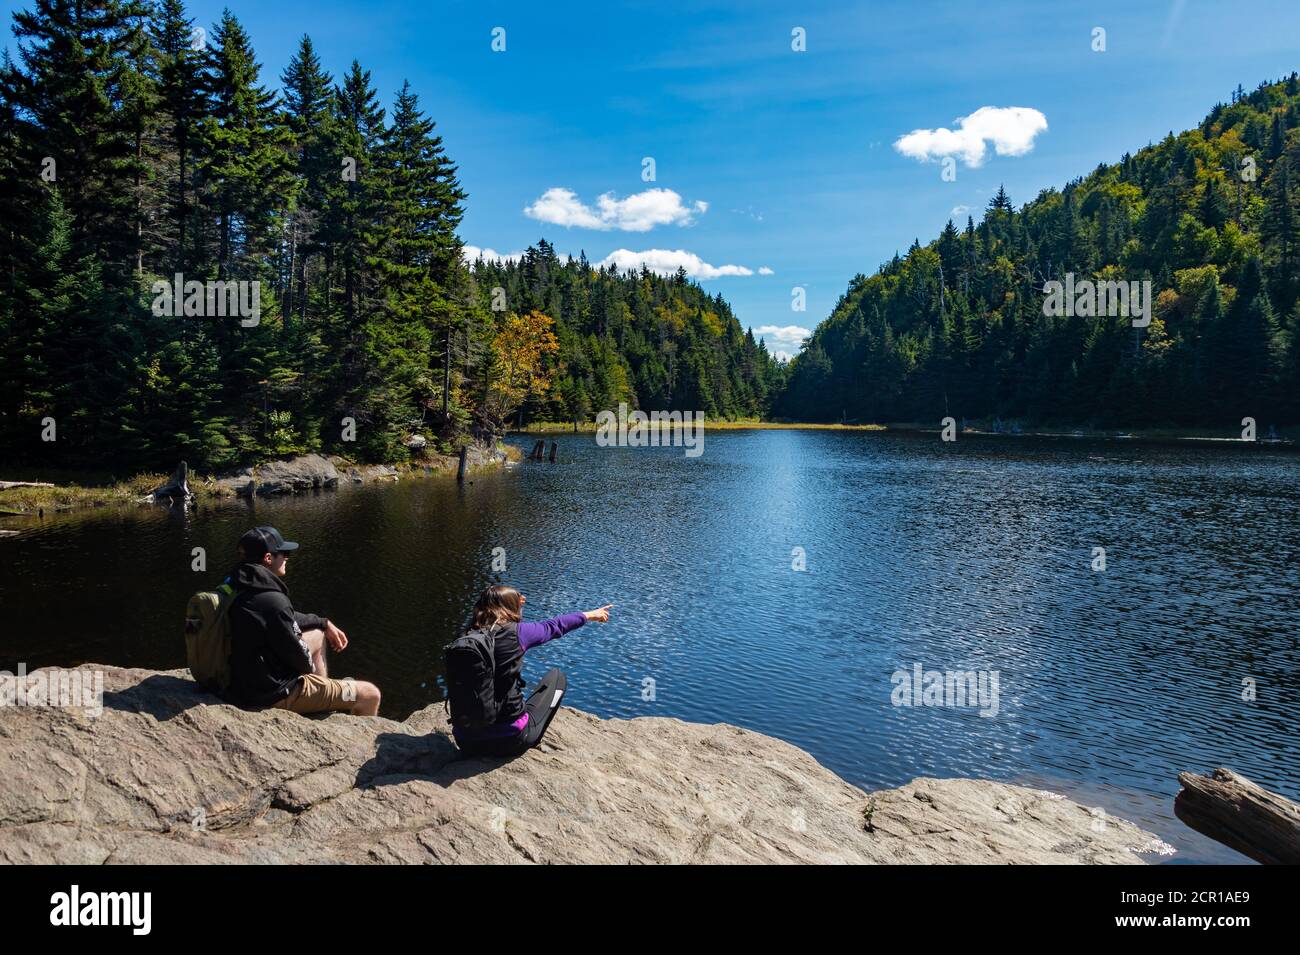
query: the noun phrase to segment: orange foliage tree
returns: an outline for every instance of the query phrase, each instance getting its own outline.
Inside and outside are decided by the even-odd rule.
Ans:
[[[494,425],[500,425],[530,398],[542,398],[549,391],[555,371],[548,360],[559,351],[559,344],[553,330],[554,320],[536,309],[524,315],[509,312],[500,325],[493,341],[493,367],[484,410]]]

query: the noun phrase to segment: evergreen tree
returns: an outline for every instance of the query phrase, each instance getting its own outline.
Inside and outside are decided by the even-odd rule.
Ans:
[[[155,13],[151,28],[151,39],[154,50],[155,80],[158,92],[157,111],[158,145],[156,163],[162,211],[154,228],[157,247],[156,270],[164,275],[186,272],[194,227],[195,206],[198,189],[196,152],[208,105],[204,82],[202,50],[196,49],[201,39],[195,32],[194,21],[186,15],[182,0],[162,0]]]
[[[276,241],[275,217],[282,209],[283,198],[291,188],[290,159],[292,136],[276,110],[276,97],[259,82],[260,71],[248,35],[235,17],[228,9],[213,30],[207,65],[212,108],[204,123],[204,162],[205,204],[210,220],[210,239],[216,246],[207,252],[215,261],[218,280],[232,277],[250,281],[260,277],[258,261],[272,250]]]
[[[122,107],[127,77],[134,69],[127,52],[137,39],[129,9],[117,1],[68,3],[57,0],[35,0],[33,10],[15,12],[13,29],[23,70],[11,74],[6,85],[14,107],[23,119],[18,165],[59,189],[70,220],[71,253],[78,259],[93,254],[115,275],[127,274],[135,267],[136,204],[128,185],[135,182],[134,113]]]
[[[324,269],[314,270],[313,263],[318,263],[326,249],[321,233],[328,204],[328,182],[341,172],[330,165],[333,131],[333,80],[323,67],[308,36],[304,35],[294,56],[282,74],[283,104],[287,124],[293,135],[296,151],[295,175],[298,187],[288,229],[288,277],[285,301],[286,313],[297,315],[302,322],[306,321],[310,304],[310,281],[314,271],[324,275]]]

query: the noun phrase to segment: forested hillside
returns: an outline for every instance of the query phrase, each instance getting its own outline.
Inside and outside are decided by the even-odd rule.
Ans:
[[[500,287],[511,310],[542,313],[555,319],[556,350],[544,365],[554,380],[549,392],[531,399],[523,410],[527,420],[586,421],[599,409],[616,409],[621,401],[632,407],[700,411],[712,418],[765,417],[782,384],[783,370],[751,331],[744,331],[721,294],[709,295],[681,271],[667,278],[645,270],[620,274],[613,268],[593,269],[584,258],[561,260],[543,240],[516,262],[477,262],[473,271],[486,307],[491,307],[491,289]]]
[[[683,279],[599,271],[581,263],[560,264],[544,243],[516,265],[480,264],[475,276],[463,261],[458,229],[468,196],[432,122],[409,85],[384,99],[356,61],[331,75],[305,35],[276,83],[263,73],[250,37],[230,10],[210,29],[192,22],[180,0],[152,2],[37,0],[13,20],[18,55],[0,64],[0,439],[10,459],[69,466],[163,467],[183,458],[200,467],[218,467],[311,450],[332,450],[371,460],[400,461],[416,432],[449,450],[474,431],[485,437],[523,415],[582,420],[621,401],[728,415],[762,415],[779,383],[779,371],[720,300]]]
[[[1104,426],[1232,426],[1251,416],[1260,426],[1300,421],[1300,90],[1294,75],[1215,106],[1199,127],[1167,138],[1058,189],[1047,189],[1017,211],[1003,190],[992,200],[978,225],[970,218],[962,230],[950,222],[938,238],[888,262],[869,278],[859,274],[792,364],[789,385],[775,413],[798,420],[937,421],[945,415]],[[1149,326],[1137,329],[1124,317],[1044,315],[1044,285],[1066,277],[1152,282],[1155,301]]]

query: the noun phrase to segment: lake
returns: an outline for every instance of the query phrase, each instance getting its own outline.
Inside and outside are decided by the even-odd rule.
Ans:
[[[920,775],[991,777],[1052,789],[1146,825],[1178,849],[1175,862],[1247,861],[1181,825],[1171,814],[1177,772],[1227,766],[1288,797],[1300,798],[1300,596],[1295,585],[1300,547],[1300,458],[1288,448],[965,435],[949,444],[936,435],[803,430],[709,431],[699,458],[675,448],[600,448],[592,435],[559,434],[559,463],[526,462],[460,487],[445,479],[417,480],[209,508],[187,515],[146,508],[3,522],[29,531],[0,541],[0,669],[98,662],[163,669],[185,666],[182,615],[189,594],[220,582],[241,531],[268,522],[304,546],[290,561],[287,582],[297,609],[326,613],[347,631],[352,647],[332,659],[332,675],[373,679],[384,692],[383,714],[397,719],[440,699],[441,648],[463,625],[479,589],[505,581],[525,592],[529,620],[615,602],[611,624],[593,624],[528,654],[527,678],[558,665],[569,674],[568,704],[608,717],[658,715],[744,726],[792,742],[857,786],[894,787]],[[977,672],[997,700],[930,699],[955,705],[896,705],[918,665],[922,672]],[[195,546],[206,549],[207,573],[191,570]]]

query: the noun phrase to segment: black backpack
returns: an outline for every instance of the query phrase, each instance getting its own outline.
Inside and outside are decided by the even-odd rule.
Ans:
[[[462,730],[482,727],[496,723],[499,707],[495,692],[495,624],[490,630],[474,629],[452,642],[445,651],[445,670],[451,721],[454,728]]]

